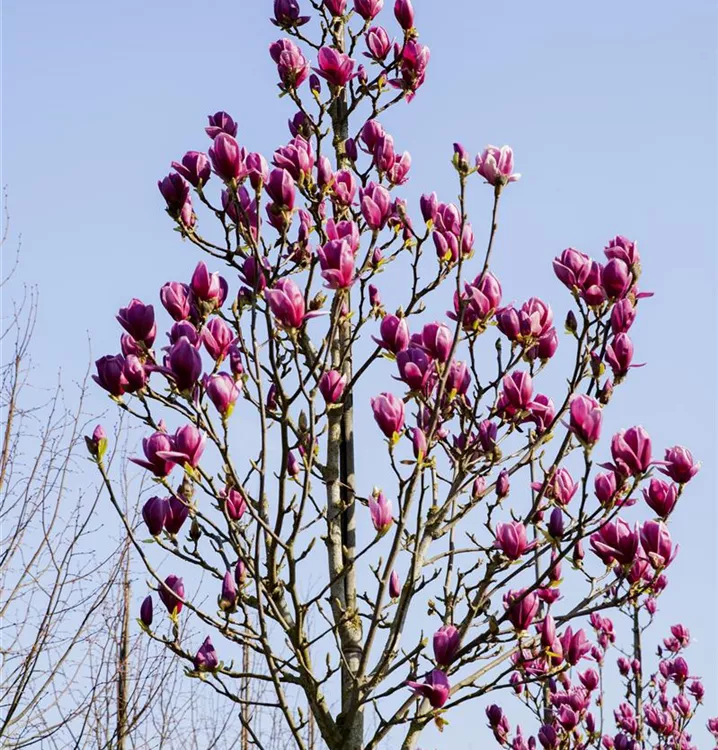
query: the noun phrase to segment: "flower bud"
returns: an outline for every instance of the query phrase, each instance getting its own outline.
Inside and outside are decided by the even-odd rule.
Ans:
[[[501,499],[507,497],[510,491],[509,470],[503,469],[499,474],[496,484],[496,493],[498,498]]]
[[[398,573],[394,570],[390,575],[389,588],[389,594],[392,599],[397,599],[401,594],[401,585]]]
[[[166,518],[169,511],[169,504],[167,498],[152,497],[144,503],[142,510],[143,519],[151,535],[155,537],[160,535],[164,527]]]
[[[205,640],[193,659],[194,667],[197,672],[212,672],[218,668],[219,664],[218,656],[209,636]]]
[[[148,628],[152,625],[153,617],[153,605],[152,598],[149,594],[143,601],[140,608],[140,620],[143,625]]]
[[[218,599],[218,605],[221,610],[228,613],[235,611],[236,607],[237,591],[236,584],[233,575],[230,571],[226,571],[223,580],[221,593]]]
[[[106,451],[107,447],[107,437],[103,426],[98,424],[94,430],[91,437],[85,436],[86,445],[91,456],[97,459],[101,459]]]
[[[378,536],[383,536],[391,527],[393,523],[392,510],[392,504],[381,491],[375,489],[368,502],[371,519]]]

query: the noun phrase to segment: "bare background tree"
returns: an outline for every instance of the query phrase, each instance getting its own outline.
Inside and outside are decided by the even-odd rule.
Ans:
[[[178,670],[173,656],[143,636],[136,624],[134,585],[140,580],[130,561],[127,541],[121,539],[114,514],[103,518],[99,487],[87,482],[87,456],[83,435],[88,425],[84,382],[66,390],[60,378],[53,389],[38,388],[33,381],[32,335],[40,310],[38,289],[22,282],[21,241],[12,237],[5,195],[5,218],[1,250],[4,269],[2,277],[3,314],[1,327],[0,412],[3,427],[0,457],[0,747],[97,748],[124,750],[130,748],[238,748],[241,730],[236,708],[214,704],[214,698]],[[126,473],[121,484],[123,493],[137,492]],[[268,732],[282,748],[280,727],[267,727]]]

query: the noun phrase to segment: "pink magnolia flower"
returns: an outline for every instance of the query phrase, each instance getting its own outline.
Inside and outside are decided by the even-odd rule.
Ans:
[[[354,69],[355,61],[347,55],[331,47],[323,47],[319,50],[317,58],[318,67],[313,69],[317,74],[324,78],[331,84],[337,87],[344,87],[354,75]]]
[[[581,394],[573,397],[570,404],[570,429],[585,446],[592,447],[600,437],[602,418],[601,406],[596,400],[589,396]]]
[[[375,342],[395,355],[408,348],[410,336],[406,318],[400,318],[395,315],[389,314],[384,316],[380,325],[380,338],[372,337]]]
[[[504,606],[507,611],[509,619],[514,627],[518,631],[527,631],[537,614],[540,602],[535,592],[527,593],[525,589],[519,589],[519,590],[507,592],[504,597]]]
[[[206,435],[200,431],[197,427],[191,424],[187,424],[177,429],[171,439],[172,445],[171,450],[163,450],[157,452],[157,456],[167,461],[182,465],[187,464],[195,469],[198,465],[206,444]]]
[[[638,552],[639,538],[638,530],[630,528],[627,522],[620,518],[607,523],[591,536],[590,542],[593,552],[608,566],[616,562],[621,566],[631,565],[634,561]]]
[[[203,643],[194,657],[193,662],[196,671],[201,672],[212,672],[218,668],[219,664],[219,660],[215,649],[209,636],[208,636]]]
[[[375,490],[369,500],[368,504],[373,525],[379,535],[383,536],[393,524],[392,509],[392,503],[381,491]]]
[[[664,459],[660,471],[667,475],[676,482],[680,484],[684,484],[691,480],[700,469],[701,464],[694,461],[691,452],[686,448],[682,446],[675,446],[666,450]]]
[[[482,154],[478,155],[476,159],[476,168],[478,173],[490,184],[496,186],[504,186],[510,182],[514,182],[520,179],[521,175],[513,172],[514,164],[514,157],[512,149],[508,146],[504,146],[500,148],[490,145],[488,145]]]
[[[300,328],[306,319],[305,312],[305,302],[303,294],[294,281],[288,277],[277,281],[274,287],[265,291],[265,296],[277,323],[283,328],[291,330]]]
[[[396,440],[399,433],[403,430],[404,424],[404,404],[402,400],[390,393],[383,393],[378,396],[371,399],[371,405],[374,415],[375,420],[385,436],[391,440]]]
[[[651,464],[651,440],[644,428],[636,426],[624,431],[620,431],[613,436],[611,443],[611,451],[616,471],[625,477],[638,475],[646,472]],[[606,468],[615,468],[608,464]]]
[[[673,560],[679,548],[673,548],[672,542],[669,530],[663,521],[645,521],[641,528],[640,535],[641,544],[653,567],[660,570],[668,566]]]
[[[526,531],[524,524],[518,521],[513,521],[506,523],[498,523],[496,529],[495,547],[501,550],[506,557],[513,561],[518,560],[521,556],[535,547],[535,542],[529,543]]]
[[[336,370],[331,370],[324,373],[321,377],[318,384],[319,389],[326,403],[333,404],[341,400],[346,385],[347,377]]]
[[[309,64],[296,44],[286,38],[272,43],[269,49],[270,55],[276,64],[280,80],[280,87],[285,90],[297,89],[305,81],[309,74]]]
[[[411,688],[415,694],[427,699],[433,708],[440,708],[444,706],[448,699],[450,692],[450,683],[445,673],[439,669],[435,669],[425,676],[424,682],[411,681],[407,681],[407,686]]]
[[[344,240],[331,240],[326,245],[318,248],[317,253],[322,271],[322,276],[327,282],[327,286],[332,289],[348,289],[355,281],[355,259],[350,244]]]
[[[453,662],[460,645],[460,634],[457,628],[452,625],[445,625],[436,631],[433,637],[433,646],[434,656],[437,663],[442,666],[448,666]]]

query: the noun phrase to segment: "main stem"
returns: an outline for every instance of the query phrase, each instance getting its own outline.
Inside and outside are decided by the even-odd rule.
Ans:
[[[643,737],[643,709],[642,650],[640,618],[640,607],[637,599],[634,603],[633,618],[633,634],[634,666],[639,667],[634,672],[635,681],[634,685],[635,693],[635,705],[636,717],[638,724],[638,729],[637,740],[642,743]]]
[[[360,667],[362,652],[362,625],[358,615],[354,561],[356,545],[355,492],[355,465],[353,419],[353,393],[349,388],[344,395],[342,409],[329,433],[329,456],[335,455],[338,465],[338,508],[329,507],[330,519],[335,516],[337,542],[341,540],[341,569],[343,574],[339,582],[342,613],[338,626],[342,652],[341,689],[342,697],[341,704],[342,750],[360,750],[363,746],[364,723],[363,710],[356,708],[357,674]],[[330,110],[333,133],[333,143],[338,169],[349,166],[344,144],[348,136],[348,116],[346,90],[338,92]],[[350,317],[346,315],[339,327],[334,354],[334,362],[340,364],[347,383],[352,382],[352,327]],[[342,21],[338,21],[333,31],[335,46],[344,52],[344,29]],[[348,307],[352,304],[347,291],[345,299]],[[334,314],[341,315],[339,300]],[[338,441],[338,445],[331,445],[332,440]],[[335,560],[339,555],[335,549]]]
[[[123,552],[123,597],[120,642],[118,652],[117,679],[117,724],[116,728],[117,742],[117,750],[124,750],[126,746],[127,728],[127,709],[128,695],[127,684],[128,680],[129,640],[130,635],[129,630],[131,598],[131,588],[129,572],[130,555],[128,545]]]

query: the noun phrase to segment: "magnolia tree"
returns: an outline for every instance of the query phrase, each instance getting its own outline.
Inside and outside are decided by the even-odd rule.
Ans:
[[[282,34],[269,48],[282,96],[292,104],[289,141],[267,158],[240,145],[237,122],[224,111],[209,116],[207,153],[188,151],[158,185],[177,233],[204,254],[190,280],[167,282],[159,292],[169,340],[158,340],[154,306],[133,298],[119,313],[122,353],[98,359],[96,381],[122,409],[148,427],[139,464],[154,477],[154,491],[141,507],[145,529],[122,517],[154,589],[138,608],[141,628],[186,663],[186,672],[238,705],[246,745],[267,746],[251,720],[257,705],[280,713],[295,747],[313,747],[318,736],[327,748],[416,747],[423,729],[486,695],[488,723],[499,745],[515,748],[693,748],[688,728],[704,692],[681,654],[690,641],[687,629],[678,623],[667,638],[652,675],[641,645],[676,552],[667,521],[698,467],[686,447],[673,446],[657,461],[645,429],[629,425],[600,446],[603,411],[634,366],[630,330],[638,314],[640,263],[636,243],[618,235],[607,243],[601,263],[570,247],[552,261],[571,308],[560,336],[549,304],[535,296],[519,306],[502,305],[502,285],[490,271],[501,203],[517,188],[511,148],[488,146],[474,160],[460,143],[453,146],[457,198],[425,194],[415,208],[400,197],[412,163],[379,121],[384,111],[415,96],[425,79],[430,51],[420,43],[410,0],[396,0],[390,31],[380,24],[383,0],[312,0],[313,15],[302,15],[296,0],[276,0],[272,21]],[[465,205],[469,189],[494,194],[485,243],[477,242]],[[572,351],[565,389],[542,393],[540,376],[560,343]],[[88,443],[118,512],[123,512],[102,457],[108,440],[100,427]],[[354,414],[373,414],[375,424],[358,450]],[[607,706],[603,679],[625,682],[625,697]],[[629,638],[619,650],[612,618],[626,616]],[[623,517],[626,506],[641,504],[645,521],[631,526]],[[353,402],[360,381],[370,380],[374,398]],[[439,303],[453,292],[452,310],[427,312],[430,297]],[[185,636],[187,620],[207,633],[199,643]],[[523,726],[511,727],[506,711],[526,716]],[[512,693],[526,709],[509,709]],[[386,479],[382,488],[370,489],[377,475]],[[401,300],[388,310],[381,297]]]

